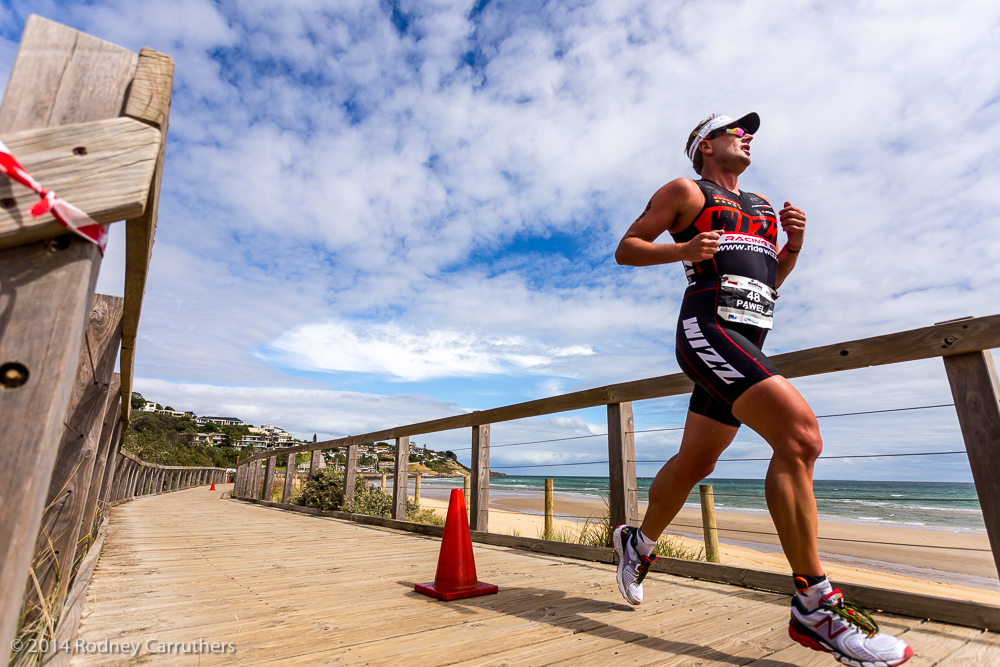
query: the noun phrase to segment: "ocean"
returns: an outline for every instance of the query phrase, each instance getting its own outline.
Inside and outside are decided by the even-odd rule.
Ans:
[[[973,483],[815,480],[814,487],[820,519],[845,523],[858,523],[986,534],[982,513]],[[764,481],[760,479],[739,479],[711,478],[702,482],[713,486],[716,509],[720,511],[765,514]],[[568,494],[591,499],[601,499],[607,493],[608,477],[552,477],[556,494]],[[532,494],[544,492],[544,476],[507,476],[490,478],[491,491]],[[423,485],[437,487],[461,487],[461,478],[428,478],[423,480]],[[639,502],[647,502],[650,477],[637,479]],[[690,509],[699,509],[699,494],[697,486],[685,506]]]

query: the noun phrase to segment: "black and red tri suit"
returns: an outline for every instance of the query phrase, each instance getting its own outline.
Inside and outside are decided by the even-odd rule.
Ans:
[[[689,408],[693,412],[733,426],[741,425],[731,412],[732,403],[753,384],[778,373],[773,363],[760,351],[768,329],[741,321],[727,321],[719,313],[722,276],[741,276],[774,289],[778,273],[777,237],[778,219],[771,205],[759,195],[741,192],[737,194],[710,181],[703,179],[696,182],[705,197],[705,204],[690,226],[671,236],[676,243],[686,242],[703,232],[716,231],[721,233],[719,251],[710,258],[696,263],[684,262],[689,283],[681,306],[676,335],[676,355],[681,369],[695,384]],[[724,305],[730,297],[723,295]]]

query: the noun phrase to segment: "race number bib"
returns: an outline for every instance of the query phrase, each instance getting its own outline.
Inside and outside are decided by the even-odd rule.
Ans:
[[[776,291],[761,282],[741,276],[723,275],[721,281],[717,312],[723,321],[748,324],[762,328],[771,329],[773,325],[774,300],[777,296]]]

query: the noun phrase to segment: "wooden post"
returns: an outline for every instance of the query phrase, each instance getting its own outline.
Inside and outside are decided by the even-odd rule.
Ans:
[[[111,438],[111,446],[104,472],[100,491],[98,495],[97,511],[93,518],[90,529],[91,535],[96,536],[100,525],[100,519],[106,509],[113,500],[112,493],[112,487],[115,477],[115,470],[119,456],[118,452],[120,445],[120,440],[122,424],[120,420],[120,402],[117,402],[118,413],[112,422],[113,428]]]
[[[490,424],[472,426],[472,478],[471,482],[472,488],[470,503],[470,530],[488,532],[490,472]]]
[[[323,459],[322,450],[313,450],[311,453],[309,470],[308,475],[308,479],[313,479],[321,466],[321,463]]]
[[[639,525],[635,462],[634,435],[634,424],[631,402],[608,404],[609,494],[609,519],[612,527],[624,524],[635,526]]]
[[[551,540],[554,530],[554,516],[553,479],[549,478],[545,480],[545,494],[544,509],[545,513],[544,526],[544,534],[543,539],[547,539]]]
[[[387,477],[386,473],[382,473],[381,478],[381,488],[383,492],[385,492],[387,488]]]
[[[141,470],[141,466],[138,462],[134,461],[131,467],[126,493],[126,498],[132,498],[135,494],[135,489],[138,477]]]
[[[119,454],[120,458],[120,470],[117,482],[116,481],[115,500],[116,502],[124,499],[131,470],[134,464],[132,460],[125,457],[123,452]]]
[[[350,503],[353,499],[355,490],[357,469],[357,453],[358,449],[357,445],[352,445],[347,447],[347,453],[345,465],[344,486],[344,504]]]
[[[135,345],[157,222],[158,208],[171,100],[174,62],[170,57],[144,47],[139,53],[123,115],[140,121],[160,131],[162,139],[154,174],[142,216],[126,220],[126,242],[123,332],[120,368],[123,377],[122,396],[125,407],[122,418],[127,422],[130,416],[132,382],[135,354]]]
[[[292,491],[292,484],[295,476],[296,454],[292,453],[287,455],[286,471],[281,503],[286,503],[290,502]]]
[[[1000,388],[992,355],[989,350],[948,356],[943,358],[968,456],[996,567],[1000,572],[1000,457],[997,452],[1000,441]]]
[[[123,478],[124,470],[127,467],[128,461],[120,452],[116,454],[116,465],[114,471],[114,476],[111,483],[111,487],[108,499],[109,504],[116,502],[120,499],[121,491],[121,486]]]
[[[271,501],[272,497],[275,475],[275,471],[277,456],[271,456],[267,458],[267,465],[264,480],[264,485],[262,498],[266,501]]]
[[[255,463],[255,472],[253,482],[253,499],[268,499],[264,497],[263,487],[266,463],[263,459],[258,459]]]
[[[471,492],[470,494],[471,484],[471,476],[463,475],[463,494],[465,502],[465,509],[468,511],[470,507],[470,500]]]
[[[107,403],[100,430],[100,438],[97,448],[97,457],[95,461],[89,489],[87,493],[87,502],[84,510],[81,530],[86,534],[95,535],[94,526],[105,478],[105,473],[108,463],[109,455],[113,449],[115,444],[113,437],[120,415],[121,404],[119,391],[120,387],[120,376],[116,372],[112,377],[107,395]]]
[[[421,486],[422,473],[417,472],[415,478],[415,484],[414,501],[418,508],[420,504]]]
[[[718,535],[714,506],[714,495],[712,485],[700,484],[699,488],[706,556],[707,562],[720,563]]]
[[[396,438],[395,447],[395,458],[393,500],[393,518],[397,520],[406,520],[408,475],[409,437]]]

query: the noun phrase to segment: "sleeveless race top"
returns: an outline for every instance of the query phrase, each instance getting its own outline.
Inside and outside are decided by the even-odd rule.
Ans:
[[[723,275],[733,275],[751,278],[774,288],[778,272],[777,239],[778,219],[773,209],[765,199],[754,194],[742,192],[736,194],[710,181],[703,179],[695,182],[705,195],[705,204],[692,223],[685,229],[671,236],[676,243],[687,242],[702,232],[717,231],[721,233],[719,250],[713,257],[699,262],[683,262],[689,282],[717,278]]]

